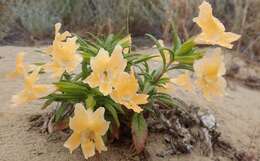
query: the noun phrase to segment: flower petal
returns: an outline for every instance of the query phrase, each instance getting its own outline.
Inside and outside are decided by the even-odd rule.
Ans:
[[[72,134],[64,144],[64,147],[68,148],[70,151],[71,154],[80,144],[80,133],[73,132]]]
[[[143,111],[143,109],[134,102],[132,101],[128,102],[123,103],[124,106],[129,109],[135,111],[133,112],[139,113]]]
[[[221,39],[219,43],[221,46],[231,49],[233,48],[233,44],[231,44],[231,43],[240,39],[241,35],[240,35],[233,33],[229,32],[225,32],[221,37]]]
[[[101,93],[103,93],[104,96],[106,96],[112,92],[112,85],[108,79],[107,81],[103,81],[103,82],[99,84],[99,89]]]
[[[136,94],[132,99],[132,101],[136,103],[137,104],[144,104],[148,103],[148,100],[147,100],[149,96],[150,95],[142,94]]]
[[[95,133],[96,134],[100,135],[102,136],[103,134],[104,136],[107,131],[109,127],[109,122],[105,120],[104,115],[105,111],[104,107],[99,107],[94,113],[94,117],[92,119],[93,123],[91,127],[90,127]]]
[[[109,68],[110,69],[113,71],[114,70],[120,71],[124,71],[125,68],[127,64],[127,60],[124,59],[123,54],[123,49],[120,45],[116,45],[111,55],[111,58]]]
[[[97,87],[100,83],[100,78],[98,73],[96,73],[92,72],[89,77],[85,80],[84,81],[84,82],[89,84],[89,86],[93,88]]]
[[[44,69],[48,72],[52,73],[51,76],[53,78],[57,78],[61,77],[61,76],[65,70],[57,61],[53,61],[53,62],[45,64],[44,67]]]
[[[209,83],[202,80],[196,80],[195,84],[201,89],[204,96],[208,101],[211,101],[213,97],[219,96],[218,97],[225,95],[223,94],[225,94],[226,82],[224,78],[220,77],[217,81]]]
[[[86,111],[84,106],[81,104],[76,104],[75,107],[74,113],[74,117],[70,118],[70,120],[69,125],[71,129],[75,132],[81,133],[81,132],[85,130],[88,126],[89,119],[92,119],[88,117],[89,113],[88,115],[89,112]]]
[[[85,141],[81,143],[81,146],[83,154],[86,160],[87,159],[95,155],[95,146],[94,142],[88,139],[85,140]]]
[[[185,73],[180,75],[176,78],[171,79],[171,82],[177,85],[178,86],[182,87],[183,88],[188,91],[192,91],[192,85],[189,74],[187,72]]]
[[[127,60],[124,59],[123,54],[123,50],[121,46],[120,45],[116,45],[113,52],[112,51],[110,62],[108,68],[108,69],[111,74],[111,78],[110,78],[113,84],[114,84],[115,81],[117,81],[117,79],[120,73],[123,72],[127,64]]]
[[[101,48],[98,53],[96,57],[91,58],[90,62],[91,70],[92,68],[93,72],[96,72],[101,73],[105,71],[107,67],[110,60],[109,53],[105,50],[102,48]]]
[[[14,79],[20,76],[23,76],[25,73],[24,57],[24,55],[25,55],[22,51],[21,53],[18,53],[16,57],[16,64],[15,71],[12,72],[7,75],[8,78],[13,79]]]
[[[107,151],[107,147],[106,147],[102,138],[100,135],[96,135],[95,138],[95,143],[97,151],[100,153],[103,151]]]

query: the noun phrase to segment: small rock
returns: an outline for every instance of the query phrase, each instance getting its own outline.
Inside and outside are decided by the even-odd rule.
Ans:
[[[200,119],[203,125],[204,126],[208,129],[210,130],[215,128],[216,126],[216,120],[213,114],[207,113],[203,115],[200,117]]]

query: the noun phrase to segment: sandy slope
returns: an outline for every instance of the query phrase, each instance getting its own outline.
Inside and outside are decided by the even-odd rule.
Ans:
[[[21,82],[18,80],[12,81],[4,79],[4,74],[13,68],[15,58],[15,54],[19,51],[28,51],[29,53],[26,57],[26,61],[31,62],[36,62],[45,59],[44,57],[30,52],[37,48],[8,47],[0,47],[0,56],[2,57],[0,60],[0,95],[0,161],[77,161],[84,160],[79,150],[75,151],[71,156],[68,152],[62,145],[67,136],[47,136],[34,131],[28,131],[29,126],[28,117],[32,114],[42,113],[46,112],[38,109],[40,102],[36,102],[23,108],[14,108],[10,107],[10,99],[12,95],[21,89]],[[252,148],[256,151],[260,152],[260,92],[248,89],[236,83],[230,82],[230,87],[228,91],[228,96],[223,99],[218,101],[214,104],[206,102],[198,96],[190,95],[188,96],[178,91],[176,95],[185,99],[189,102],[196,104],[215,113],[216,116],[219,123],[219,127],[224,137],[239,149],[244,150]],[[201,161],[210,161],[214,159],[202,157],[196,153],[191,155],[185,156],[161,158],[154,156],[165,148],[160,136],[152,135],[149,139],[147,150],[152,154],[151,160],[155,161],[166,160],[175,161],[179,160],[188,161],[194,160]],[[131,152],[127,147],[129,146],[117,145],[113,145],[108,152],[102,153],[101,160],[117,161],[122,160],[139,160],[139,158],[130,156]],[[226,159],[223,158],[219,158],[221,161]],[[61,140],[56,138],[54,137],[61,137]],[[93,160],[98,160],[97,158],[93,158]]]

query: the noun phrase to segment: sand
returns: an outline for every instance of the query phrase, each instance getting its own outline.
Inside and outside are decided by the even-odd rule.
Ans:
[[[11,70],[14,66],[15,60],[15,56],[18,51],[25,51],[29,53],[26,56],[26,62],[40,62],[46,58],[34,52],[37,48],[19,47],[5,46],[0,48],[0,108],[0,161],[85,161],[79,149],[72,154],[69,154],[68,150],[62,146],[67,137],[62,134],[54,134],[52,135],[42,134],[34,130],[28,130],[30,126],[28,119],[31,115],[45,113],[51,109],[40,110],[41,102],[35,102],[24,107],[14,108],[10,106],[10,97],[21,89],[23,83],[19,80],[8,80],[4,78],[5,73]],[[249,89],[240,84],[229,81],[228,95],[223,100],[219,100],[214,103],[208,103],[198,95],[190,95],[180,92],[176,92],[175,95],[186,100],[193,104],[197,104],[205,110],[209,110],[214,113],[219,124],[219,128],[222,133],[223,137],[240,150],[254,150],[260,157],[260,91]],[[175,156],[169,156],[165,158],[160,158],[155,155],[162,151],[165,147],[163,139],[160,135],[150,134],[147,145],[147,151],[152,155],[149,160],[158,161],[176,161],[180,160],[185,161],[212,161],[217,157],[212,158],[204,157],[197,153],[189,155]],[[140,160],[138,157],[132,156],[128,145],[117,144],[109,145],[109,150],[103,153],[98,157],[91,158],[90,160],[116,161],[135,160]],[[220,161],[229,160],[219,156]]]

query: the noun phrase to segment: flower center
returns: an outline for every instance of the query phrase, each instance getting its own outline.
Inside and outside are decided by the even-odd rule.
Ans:
[[[132,99],[132,97],[127,95],[125,96],[123,96],[123,100],[126,102],[130,102]]]
[[[91,140],[89,141],[95,142],[95,133],[94,132],[89,130],[86,130],[82,132],[80,138],[82,142],[85,142],[87,140]]]

